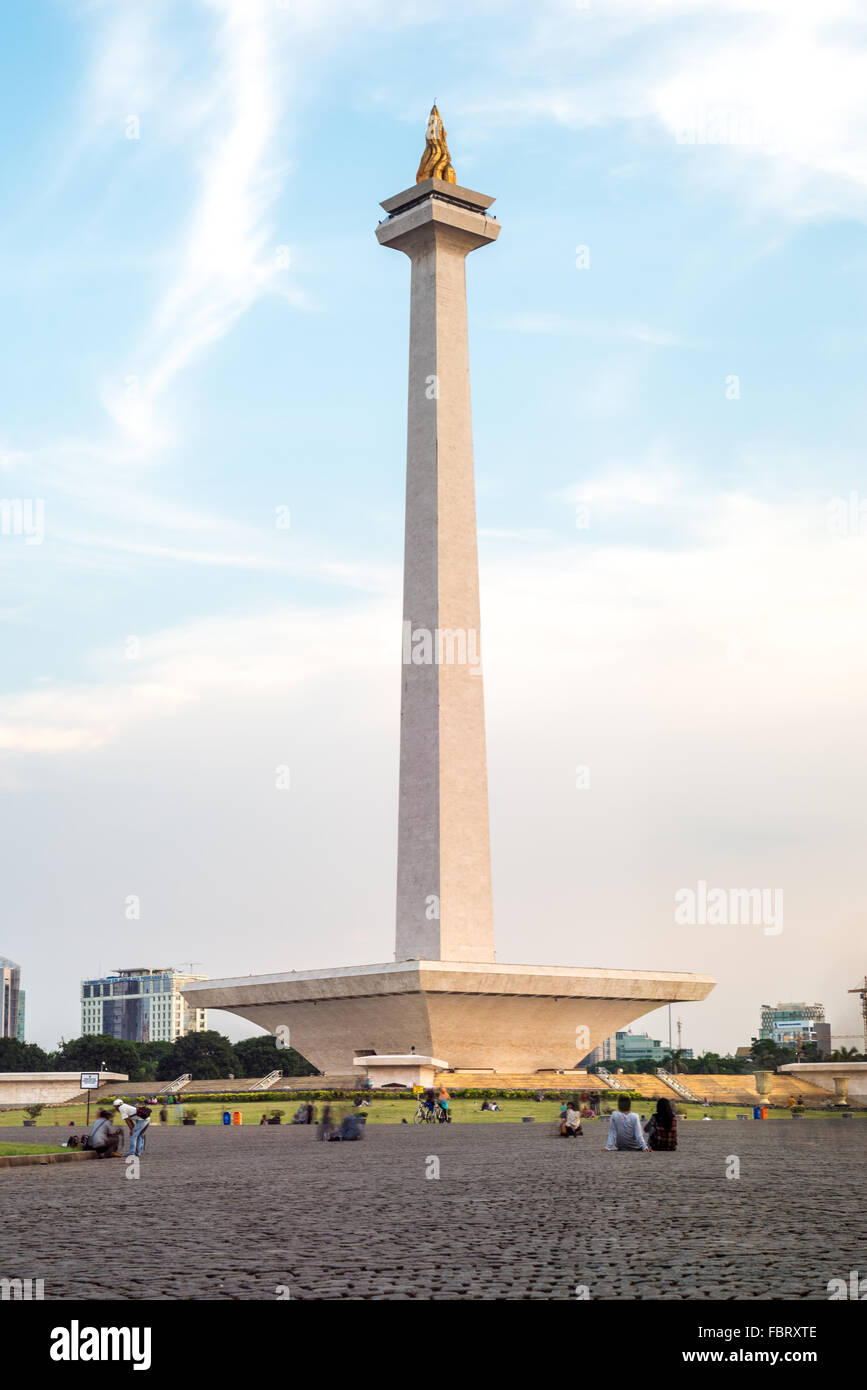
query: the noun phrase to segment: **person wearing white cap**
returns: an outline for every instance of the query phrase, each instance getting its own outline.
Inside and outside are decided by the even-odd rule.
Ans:
[[[116,1098],[113,1103],[120,1117],[124,1121],[132,1136],[135,1127],[136,1107],[125,1102],[120,1098]],[[122,1149],[122,1143],[120,1147]]]

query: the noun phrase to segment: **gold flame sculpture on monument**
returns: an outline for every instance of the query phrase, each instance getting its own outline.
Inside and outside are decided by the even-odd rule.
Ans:
[[[502,964],[495,956],[480,621],[465,265],[469,252],[497,241],[501,224],[489,211],[494,198],[457,185],[440,111],[433,105],[415,184],[381,203],[387,215],[375,231],[380,244],[403,252],[411,262],[403,617],[395,959],[385,964],[310,970],[191,983],[182,990],[193,1006],[232,1011],[290,1043],[336,1086],[352,1086],[366,1076],[373,1085],[431,1084],[439,1073],[464,1074],[484,1072],[533,1089],[558,1072],[572,1070],[605,1039],[663,1003],[705,999],[715,983],[706,975],[571,966]],[[437,657],[418,660],[417,634],[432,640]],[[442,659],[442,638],[452,639],[451,658]],[[588,939],[599,940],[595,924],[587,923]]]
[[[420,183],[429,178],[437,178],[452,184],[456,184],[456,174],[450,162],[446,131],[435,103],[431,110],[426,135],[425,149],[416,176],[416,183]]]

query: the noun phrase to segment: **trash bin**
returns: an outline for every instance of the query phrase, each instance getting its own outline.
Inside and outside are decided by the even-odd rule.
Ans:
[[[762,1118],[761,1107],[757,1106],[753,1106],[753,1119],[758,1120]]]
[[[761,1107],[761,1120],[767,1120],[768,1116],[768,1111],[767,1107]]]
[[[242,1113],[237,1110],[233,1114],[232,1119],[233,1125],[242,1125]]]
[[[222,1123],[227,1126],[231,1124],[231,1115],[229,1111],[224,1111],[222,1115]]]

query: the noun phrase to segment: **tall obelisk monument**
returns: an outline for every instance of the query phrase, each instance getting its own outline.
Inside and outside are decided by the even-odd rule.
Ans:
[[[381,204],[389,217],[376,229],[379,243],[404,252],[411,260],[411,290],[405,534],[396,960],[494,962],[494,948],[483,688],[481,662],[478,568],[465,279],[467,253],[496,239],[500,226],[486,214],[494,199],[457,185],[440,116],[434,105],[415,185]]]
[[[479,633],[479,598],[464,264],[469,251],[497,239],[498,223],[487,215],[492,199],[457,185],[439,112],[433,107],[416,185],[382,203],[387,215],[376,231],[380,243],[403,251],[411,260],[411,288],[396,959],[388,964],[296,970],[188,984],[183,993],[197,1007],[224,1008],[286,1039],[338,1087],[355,1086],[361,1070],[374,1085],[429,1085],[445,1069],[519,1074],[535,1092],[541,1069],[567,1071],[610,1035],[663,1003],[705,999],[714,982],[705,975],[548,965],[512,965],[494,961],[486,757]]]

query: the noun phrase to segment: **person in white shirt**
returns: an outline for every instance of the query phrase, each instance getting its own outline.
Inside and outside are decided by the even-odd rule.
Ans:
[[[574,1099],[567,1102],[565,1115],[562,1126],[561,1133],[568,1137],[572,1137],[582,1133],[580,1112]]]
[[[625,1150],[652,1152],[646,1142],[638,1115],[631,1113],[631,1099],[627,1096],[621,1094],[618,1098],[618,1110],[611,1115],[609,1128],[608,1141],[604,1147],[604,1151]]]
[[[150,1124],[150,1115],[140,1116],[137,1107],[126,1103],[118,1097],[114,1102],[115,1109],[127,1125],[131,1135],[129,1151],[129,1155],[136,1155],[141,1153],[141,1142],[144,1131]]]
[[[120,1098],[116,1098],[113,1103],[114,1109],[131,1134],[134,1128],[135,1114],[135,1107],[125,1102]],[[121,1153],[123,1148],[121,1131],[121,1140],[120,1147]]]

